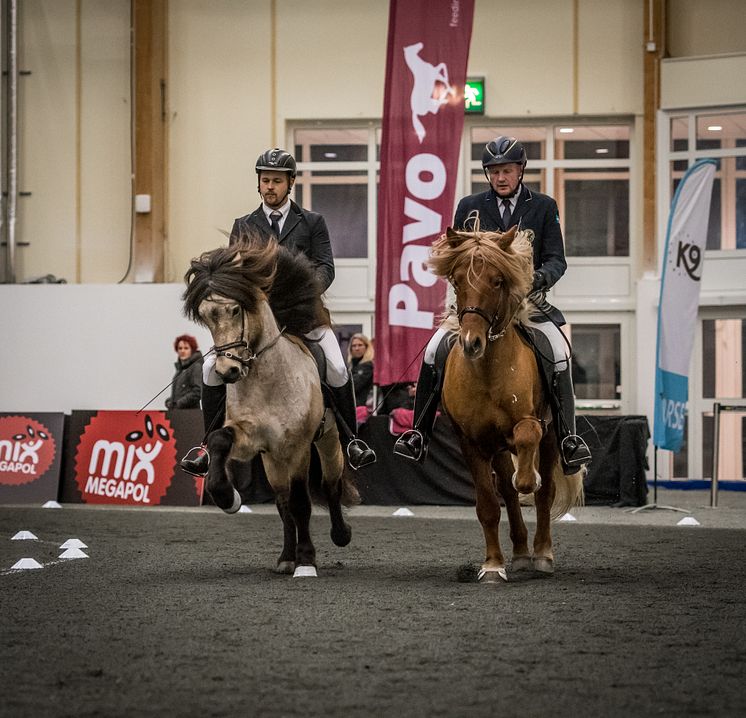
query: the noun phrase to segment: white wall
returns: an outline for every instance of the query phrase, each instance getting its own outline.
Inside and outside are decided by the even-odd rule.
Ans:
[[[205,353],[212,343],[208,332],[188,321],[182,314],[180,297],[184,285],[172,284],[150,285],[0,285],[0,336],[4,338],[0,362],[1,385],[0,412],[68,412],[75,409],[139,409],[172,380],[176,355],[172,348],[175,337],[186,332],[197,337],[200,349]],[[162,409],[170,390],[158,397],[151,406]]]

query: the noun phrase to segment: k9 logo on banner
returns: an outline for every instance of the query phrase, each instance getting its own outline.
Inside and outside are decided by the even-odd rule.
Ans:
[[[37,420],[24,416],[0,416],[0,484],[17,485],[33,481],[44,475],[54,460],[56,447],[52,432]]]
[[[82,434],[75,457],[75,478],[85,503],[97,503],[139,505],[158,505],[173,480],[176,453],[175,439],[169,421],[163,412],[142,413],[121,411],[102,411],[95,415]]]

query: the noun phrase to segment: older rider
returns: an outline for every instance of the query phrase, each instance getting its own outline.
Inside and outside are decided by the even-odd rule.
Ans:
[[[472,230],[476,209],[482,231],[505,231],[514,225],[533,233],[534,276],[528,325],[544,334],[551,346],[553,357],[553,371],[550,383],[555,429],[557,433],[564,473],[572,474],[591,459],[590,450],[582,438],[576,434],[574,395],[571,373],[569,347],[559,327],[566,322],[558,309],[547,302],[545,294],[563,275],[567,267],[557,205],[553,198],[527,188],[522,182],[527,160],[526,148],[513,137],[500,136],[486,144],[481,165],[490,185],[488,191],[467,196],[459,202],[454,219],[454,228]],[[418,461],[424,460],[434,424],[441,388],[447,350],[437,350],[449,332],[441,327],[435,334],[427,346],[417,385],[414,414],[414,428],[402,434],[393,448],[396,454]]]
[[[235,220],[230,238],[231,245],[245,235],[256,234],[265,238],[276,237],[280,245],[305,254],[316,268],[320,285],[325,292],[335,277],[334,261],[327,227],[323,216],[302,208],[289,198],[296,176],[296,164],[293,156],[278,147],[267,150],[258,157],[255,166],[258,179],[258,191],[262,199],[261,205],[253,212]],[[351,468],[356,470],[377,460],[375,453],[367,444],[356,436],[356,410],[353,383],[335,334],[329,326],[315,328],[306,336],[308,340],[318,344],[323,351],[326,363],[326,381],[329,387],[340,434]],[[202,405],[206,431],[221,427],[224,420],[225,387],[214,372],[214,353],[207,357],[203,374]],[[181,463],[182,467],[191,473],[202,474],[207,472],[209,459],[205,452],[193,460],[185,457]]]

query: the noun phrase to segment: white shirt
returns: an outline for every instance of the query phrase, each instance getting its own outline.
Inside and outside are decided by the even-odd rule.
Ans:
[[[262,201],[262,208],[271,227],[272,221],[270,216],[273,211],[279,211],[282,215],[278,221],[280,232],[281,233],[290,209],[290,202],[288,199],[282,207],[278,208],[270,208]]]

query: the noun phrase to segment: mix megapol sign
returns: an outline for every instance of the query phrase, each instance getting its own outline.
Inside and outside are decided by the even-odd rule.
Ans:
[[[178,458],[200,441],[201,417],[199,411],[166,412],[154,410],[145,412],[127,411],[75,411],[69,419],[68,440],[66,444],[65,471],[60,493],[62,502],[140,506],[175,505],[199,506],[201,502],[204,480],[184,473],[178,466]]]
[[[0,504],[27,503],[40,503],[57,499],[63,441],[64,413],[18,413],[14,414],[0,414]]]

